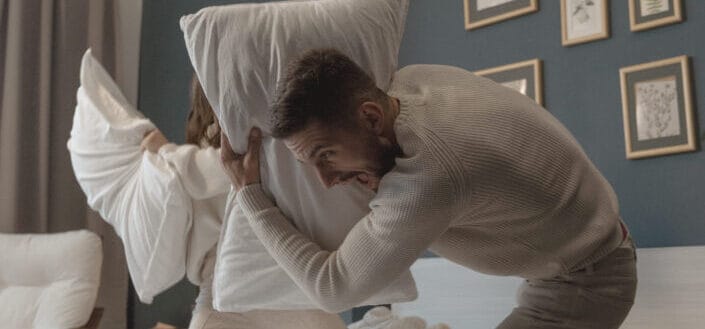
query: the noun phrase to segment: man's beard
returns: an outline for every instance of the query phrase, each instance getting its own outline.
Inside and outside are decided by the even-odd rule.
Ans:
[[[403,154],[398,146],[394,145],[386,139],[381,139],[377,136],[372,134],[365,137],[365,142],[369,151],[368,157],[375,166],[368,168],[369,174],[375,176],[375,178],[380,179],[390,171],[395,165],[395,159]]]

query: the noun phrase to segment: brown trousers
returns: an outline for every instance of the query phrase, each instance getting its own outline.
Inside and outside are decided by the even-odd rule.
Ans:
[[[520,288],[517,297],[519,306],[496,328],[506,329],[617,329],[625,319],[633,304],[637,285],[635,246],[631,238],[627,237],[620,246],[597,262],[583,269],[550,279],[526,280]]]

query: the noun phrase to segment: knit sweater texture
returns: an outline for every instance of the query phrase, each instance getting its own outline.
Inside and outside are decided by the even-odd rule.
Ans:
[[[579,269],[597,260],[617,247],[622,237],[617,199],[612,188],[588,158],[578,143],[563,125],[530,98],[460,68],[436,65],[414,65],[398,70],[388,94],[400,100],[400,112],[394,123],[395,134],[403,153],[392,170],[382,178],[377,195],[370,203],[371,212],[356,224],[337,251],[324,250],[297,231],[256,184],[245,186],[236,195],[253,229],[268,251],[302,289],[325,310],[336,311],[347,309],[387,285],[411,265],[426,249],[478,272],[527,278],[548,278]]]

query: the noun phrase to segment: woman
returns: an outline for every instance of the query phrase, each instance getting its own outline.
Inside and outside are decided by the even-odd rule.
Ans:
[[[190,167],[192,171],[180,175],[180,180],[193,198],[193,226],[189,237],[190,241],[186,259],[187,274],[190,281],[199,285],[199,291],[189,329],[250,328],[346,328],[340,317],[336,314],[327,313],[320,310],[255,310],[241,313],[229,312],[219,312],[213,309],[211,287],[212,288],[218,237],[225,207],[226,197],[230,184],[222,170],[215,172],[203,172],[212,168],[196,165]],[[199,148],[187,154],[194,159],[194,163],[207,163],[219,165],[220,129],[209,104],[197,79],[193,77],[191,85],[191,107],[186,126],[186,142]],[[169,144],[167,138],[156,128],[146,135],[141,145],[147,151],[161,154],[167,158],[194,146]]]
[[[339,316],[316,310],[294,311],[256,311],[237,313],[214,312],[211,292],[217,247],[230,184],[218,160],[219,130],[198,82],[193,81],[192,105],[187,128],[188,145],[171,145],[154,124],[128,102],[112,78],[88,50],[82,59],[80,83],[70,140],[67,143],[75,176],[84,193],[91,208],[99,212],[102,218],[112,226],[122,242],[133,287],[142,302],[151,303],[154,297],[182,279],[185,273],[189,280],[201,287],[189,328],[345,328]],[[257,304],[259,308],[266,308],[268,304]],[[256,252],[257,245],[249,249]]]

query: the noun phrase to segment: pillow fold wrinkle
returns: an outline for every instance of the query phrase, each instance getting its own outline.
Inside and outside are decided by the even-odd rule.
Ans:
[[[86,195],[89,206],[98,212],[114,229],[123,242],[130,275],[137,294],[142,302],[150,303],[155,295],[181,280],[185,274],[186,251],[191,223],[191,199],[185,191],[173,166],[160,155],[142,150],[140,144],[145,134],[157,127],[131,106],[108,73],[92,55],[90,49],[84,55],[81,66],[81,84],[77,93],[77,102],[71,135],[67,145],[75,175],[80,186]]]
[[[310,49],[334,48],[349,56],[372,76],[378,86],[384,90],[388,88],[398,63],[398,54],[409,4],[407,0],[316,0],[238,4],[209,7],[181,18],[180,24],[191,63],[222,128],[235,152],[242,153],[246,148],[250,128],[256,126],[262,129],[263,135],[260,169],[262,185],[281,210],[301,232],[326,250],[336,250],[355,223],[370,211],[368,204],[374,195],[360,185],[338,186],[325,190],[312,168],[300,164],[282,142],[270,137],[270,106],[278,84],[285,75],[288,63]],[[228,204],[220,240],[214,277],[214,309],[221,311],[234,312],[254,309],[308,309],[317,307],[293,282],[260,247],[255,254],[251,248],[258,241],[237,204]],[[408,271],[390,285],[368,300],[365,304],[384,304],[411,300],[416,297],[416,286]]]

